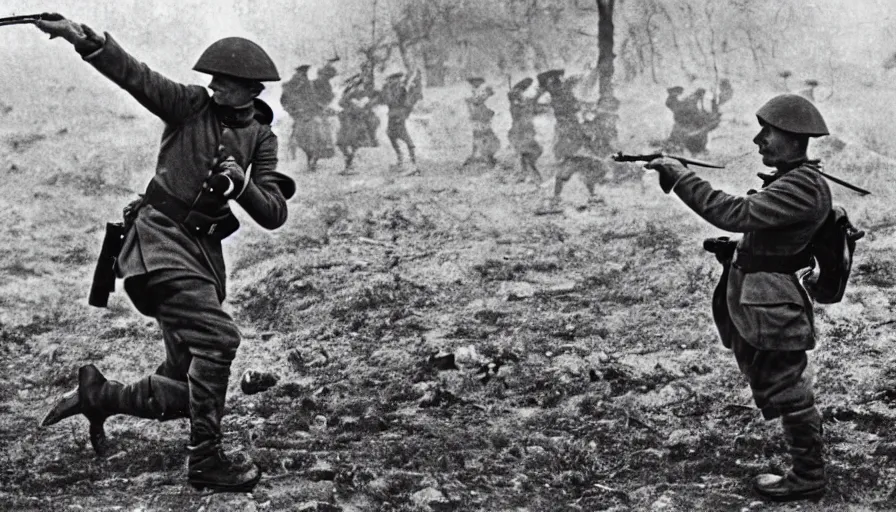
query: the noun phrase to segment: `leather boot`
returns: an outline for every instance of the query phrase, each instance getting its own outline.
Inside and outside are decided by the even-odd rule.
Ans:
[[[790,449],[792,461],[792,469],[783,476],[768,474],[759,475],[754,481],[754,487],[757,493],[766,499],[778,502],[805,500],[819,500],[825,494],[826,480],[823,458],[822,419],[816,407],[813,407],[782,415],[782,424]]]
[[[189,417],[189,406],[187,384],[159,376],[150,376],[128,386],[116,381],[108,381],[93,364],[82,366],[79,370],[79,386],[63,396],[46,415],[41,423],[41,427],[50,426],[66,418],[79,414],[84,415],[88,420],[90,441],[96,453],[101,456],[106,452],[107,440],[104,429],[104,423],[107,418],[116,414],[126,414],[143,418],[162,420]]]
[[[195,444],[188,446],[189,455],[188,460],[188,482],[195,488],[199,490],[208,489],[219,492],[251,492],[260,479],[261,472],[246,452],[239,452],[227,455],[224,451],[221,444],[220,438],[211,438]]]

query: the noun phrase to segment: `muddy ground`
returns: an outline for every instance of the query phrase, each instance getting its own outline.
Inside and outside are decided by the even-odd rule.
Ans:
[[[777,506],[759,503],[747,485],[753,473],[786,468],[785,444],[776,424],[762,422],[729,353],[716,341],[708,301],[721,267],[700,248],[703,237],[722,235],[659,190],[652,176],[604,184],[593,202],[575,177],[566,190],[561,214],[535,215],[553,185],[520,182],[505,144],[498,169],[457,169],[467,150],[453,90],[428,94],[410,128],[420,141],[422,177],[399,178],[387,143],[361,153],[358,176],[338,177],[339,159],[327,160],[316,175],[305,172],[302,162],[283,161],[282,168],[300,183],[287,226],[271,234],[254,227],[244,214],[244,229],[226,243],[230,274],[229,307],[245,333],[234,371],[224,427],[228,445],[251,451],[265,475],[251,495],[208,495],[185,486],[186,420],[163,423],[116,416],[107,423],[113,446],[106,459],[93,456],[82,417],[40,430],[37,423],[58,396],[76,384],[77,367],[92,361],[110,378],[130,382],[152,371],[162,355],[160,332],[152,321],[136,313],[120,290],[105,310],[89,308],[85,299],[105,220],[111,220],[150,176],[160,125],[117,91],[110,105],[59,85],[58,96],[71,98],[64,116],[51,115],[52,105],[5,113],[0,154],[0,361],[0,509],[9,510],[333,510],[356,511],[895,510],[896,324],[892,312],[894,226],[887,146],[869,147],[867,125],[849,124],[855,104],[823,105],[850,142],[815,147],[839,172],[876,191],[865,199],[835,188],[835,194],[869,235],[860,243],[853,280],[843,304],[815,308],[821,344],[812,354],[828,446],[830,490],[821,503]],[[705,171],[707,178],[733,192],[759,185],[753,173],[762,169],[749,142],[761,93],[734,101],[705,158],[730,164],[726,171]],[[628,151],[645,149],[668,129],[660,93],[623,90],[622,143]],[[273,389],[249,396],[241,391],[236,379],[249,369],[273,372],[280,379]],[[556,169],[548,153],[541,162],[547,178]],[[645,94],[659,96],[656,102],[636,102]]]

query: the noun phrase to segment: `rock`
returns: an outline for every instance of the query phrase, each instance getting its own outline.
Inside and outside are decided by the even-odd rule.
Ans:
[[[457,348],[454,352],[456,362],[464,366],[473,366],[482,363],[485,359],[482,355],[478,353],[474,345],[469,345]]]
[[[279,379],[275,374],[268,372],[262,372],[254,370],[247,370],[242,377],[240,383],[241,389],[245,394],[250,395],[265,391],[276,385]]]
[[[287,356],[287,360],[290,366],[294,371],[298,372],[302,372],[305,366],[305,359],[301,352],[297,349],[293,349],[288,352]]]
[[[439,388],[434,389],[426,392],[426,393],[419,403],[419,407],[422,408],[449,406],[459,402],[459,398],[449,391]]]
[[[250,494],[216,493],[203,500],[203,506],[198,510],[204,510],[204,512],[257,512],[258,508],[254,500],[252,499]]]
[[[327,429],[328,421],[326,417],[322,415],[316,415],[314,418],[310,427],[311,430],[322,431]]]
[[[674,491],[666,491],[655,501],[650,505],[650,510],[655,511],[667,511],[678,510],[675,506],[675,499],[677,495]]]
[[[570,293],[576,290],[576,283],[573,281],[562,281],[555,284],[549,286],[539,291],[539,295],[551,296],[556,295],[561,295],[565,294]]]
[[[421,508],[428,509],[441,507],[446,505],[450,502],[441,491],[432,487],[428,487],[412,494],[410,498],[412,503]]]
[[[333,481],[336,476],[336,472],[331,465],[325,462],[318,462],[315,466],[305,472],[304,476],[310,480],[315,482],[324,481]]]
[[[499,288],[499,294],[507,301],[518,301],[533,297],[535,294],[535,287],[529,283],[524,282],[506,281],[507,282],[502,282]]]
[[[295,510],[298,512],[342,512],[344,509],[340,506],[325,502],[317,501],[310,501],[299,504]]]
[[[440,371],[455,370],[459,370],[459,369],[455,362],[455,354],[440,352],[436,354],[430,355],[427,361],[427,365]]]

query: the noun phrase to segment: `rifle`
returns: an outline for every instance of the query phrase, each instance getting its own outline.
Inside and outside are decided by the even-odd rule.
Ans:
[[[39,14],[35,14],[12,16],[0,18],[0,26],[23,24],[34,24],[39,21],[59,21],[65,18],[61,15],[56,13],[43,13]]]
[[[615,162],[649,162],[657,158],[665,157],[677,160],[687,167],[688,164],[702,167],[721,169],[726,166],[720,165],[671,154],[667,154],[662,152],[650,154],[631,155],[619,152],[611,157]]]

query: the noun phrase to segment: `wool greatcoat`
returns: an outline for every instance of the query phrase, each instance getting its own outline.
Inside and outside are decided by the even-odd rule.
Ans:
[[[689,171],[677,182],[673,190],[690,208],[715,227],[731,232],[743,233],[731,262],[726,267],[714,299],[713,315],[724,345],[733,350],[741,370],[749,380],[756,403],[767,419],[814,405],[814,397],[810,385],[803,376],[807,363],[805,351],[815,348],[815,333],[811,300],[793,272],[757,270],[751,262],[762,261],[767,265],[804,251],[832,208],[831,192],[815,161],[804,161],[790,169],[781,170],[767,180],[762,189],[744,196],[737,196],[713,189],[709,183]]]
[[[155,72],[128,54],[108,33],[102,48],[83,58],[164,122],[156,169],[142,204],[125,236],[116,266],[117,276],[124,279],[128,295],[141,313],[157,318],[164,335],[166,358],[153,375],[146,377],[135,386],[128,386],[121,403],[144,404],[127,410],[132,415],[162,419],[189,416],[191,420],[191,441],[195,446],[208,439],[219,438],[231,363],[240,344],[240,333],[232,319],[221,307],[226,294],[226,273],[221,244],[222,233],[189,227],[185,219],[177,219],[171,204],[231,224],[235,220],[226,200],[197,201],[203,188],[216,156],[231,155],[246,173],[246,183],[236,200],[252,219],[267,230],[281,226],[287,218],[286,200],[296,191],[293,180],[277,171],[277,141],[261,103],[235,108],[218,106],[203,86],[179,84]]]
[[[240,166],[249,172],[248,184],[237,202],[262,228],[273,229],[281,226],[287,218],[286,200],[296,191],[291,178],[277,172],[277,139],[269,127],[251,116],[247,119],[229,119],[230,113],[218,108],[204,86],[179,84],[157,73],[128,54],[110,35],[106,34],[106,42],[102,49],[84,58],[104,75],[124,89],[165,123],[153,182],[184,203],[191,205],[201,190],[220,145],[224,145],[226,154],[232,155]],[[126,279],[160,270],[167,270],[213,283],[220,301],[225,298],[226,275],[220,239],[213,236],[195,236],[151,206],[144,206],[128,232],[118,259],[118,277]],[[227,204],[221,204],[218,214],[230,212]]]

